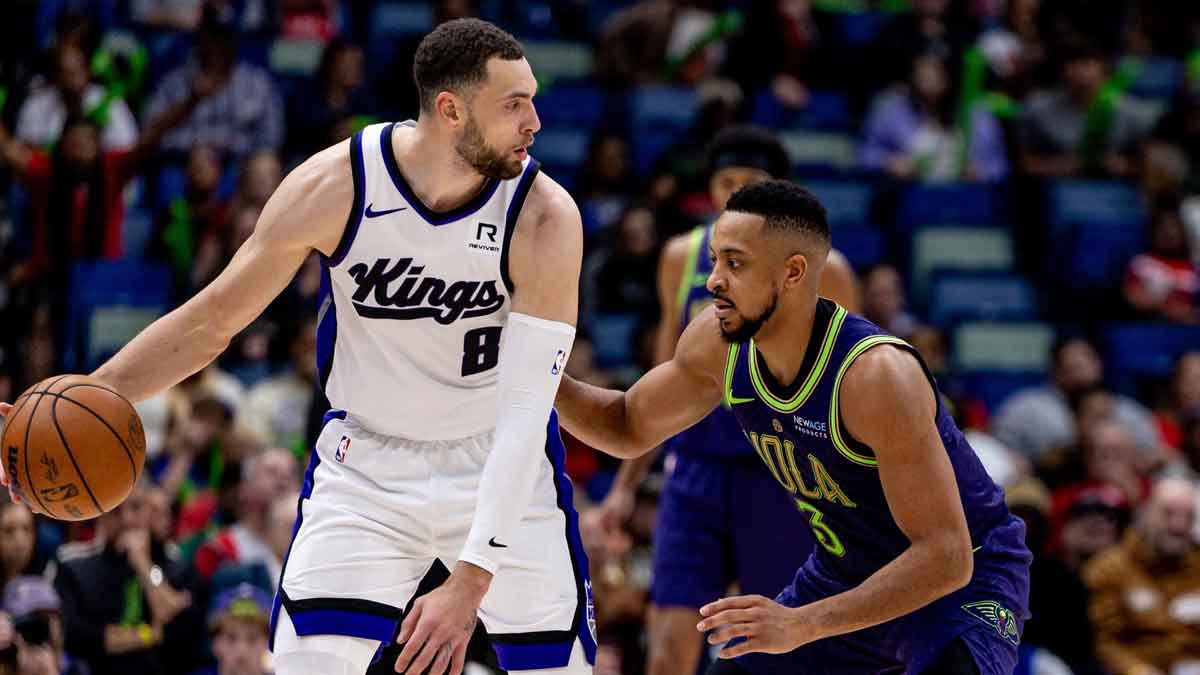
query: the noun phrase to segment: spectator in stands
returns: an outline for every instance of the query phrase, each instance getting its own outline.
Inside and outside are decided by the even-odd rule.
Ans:
[[[960,103],[949,61],[936,53],[928,52],[918,56],[913,62],[907,86],[883,92],[875,101],[864,125],[866,138],[860,151],[860,163],[867,169],[883,171],[900,180],[945,181],[949,180],[998,181],[1007,176],[1008,168],[1002,131],[995,117],[982,106],[975,106],[965,129],[957,123]]]
[[[1134,176],[1138,170],[1135,155],[1149,131],[1149,120],[1115,89],[1109,94],[1101,95],[1110,74],[1107,56],[1092,45],[1073,49],[1062,64],[1062,86],[1032,94],[1024,107],[1019,126],[1019,140],[1022,154],[1021,161],[1024,171],[1035,177],[1048,178],[1095,175],[1125,178]]]
[[[1103,672],[1095,662],[1094,651],[1095,637],[1088,616],[1088,592],[1079,575],[1080,570],[1087,561],[1116,545],[1128,520],[1129,508],[1120,491],[1110,485],[1076,492],[1069,501],[1059,503],[1051,514],[1051,533],[1045,549],[1037,548],[1031,568],[1030,609],[1033,615],[1026,625],[1021,641],[1046,647],[1067,662],[1077,675],[1099,675]]]
[[[1183,190],[1192,195],[1200,189],[1200,70],[1189,74],[1167,112],[1158,120],[1144,146],[1143,155],[1144,184],[1151,198],[1174,195]]]
[[[86,55],[79,46],[69,43],[58,46],[54,51],[53,63],[54,71],[51,85],[32,92],[21,106],[15,129],[16,139],[35,148],[49,148],[58,141],[68,116],[87,116],[96,121],[101,130],[99,143],[104,151],[127,151],[137,143],[137,125],[124,99],[107,97],[104,87],[91,82]]]
[[[191,270],[192,286],[197,289],[203,288],[214,279],[228,264],[237,250],[252,235],[262,208],[256,206],[246,205],[239,207],[231,206],[228,224],[224,229],[209,232],[200,240],[194,264]]]
[[[272,599],[266,591],[249,584],[244,583],[222,592],[214,599],[209,616],[209,627],[212,637],[212,649],[217,661],[216,665],[196,671],[193,675],[268,675],[268,633]]]
[[[342,140],[340,133],[335,133],[337,126],[344,120],[364,113],[374,108],[368,97],[369,88],[365,86],[365,55],[360,47],[342,39],[335,39],[326,46],[313,83],[310,89],[297,96],[291,107],[288,127],[289,157],[305,158],[317,151]]]
[[[1200,478],[1200,405],[1187,410],[1182,414],[1180,422],[1181,432],[1181,438],[1180,447],[1182,456],[1187,465],[1186,473],[1195,478]]]
[[[196,554],[195,564],[197,573],[203,581],[209,579],[224,565],[261,566],[265,568],[273,584],[278,582],[282,564],[282,557],[277,556],[272,545],[272,506],[279,497],[289,497],[294,500],[299,492],[299,469],[291,450],[276,448],[263,451],[245,460],[242,466],[243,477],[239,492],[237,520],[234,524],[220,530],[200,547]]]
[[[1069,477],[1074,479],[1054,491],[1053,498],[1056,505],[1070,503],[1078,493],[1099,486],[1111,486],[1119,489],[1127,503],[1136,506],[1141,503],[1149,489],[1149,482],[1145,477],[1147,472],[1141,470],[1138,450],[1126,428],[1112,419],[1106,419],[1097,423],[1095,427],[1083,430],[1080,437],[1079,474]]]
[[[91,672],[84,663],[69,656],[65,650],[65,638],[61,615],[61,601],[50,582],[39,576],[23,576],[12,581],[4,590],[4,610],[12,619],[16,650],[16,675],[87,675]]]
[[[0,504],[0,594],[10,581],[22,575],[39,574],[44,566],[44,561],[36,560],[36,524],[33,514],[27,506],[9,501],[7,495],[3,495],[4,499]]]
[[[1089,613],[1098,632],[1096,650],[1101,662],[1113,673],[1174,673],[1195,661],[1200,652],[1200,626],[1195,609],[1195,598],[1200,595],[1200,548],[1193,538],[1193,527],[1196,516],[1196,486],[1187,480],[1168,478],[1156,483],[1148,501],[1139,512],[1134,527],[1130,528],[1120,545],[1090,561],[1083,570],[1083,578],[1091,593]]]
[[[188,83],[189,89],[179,101],[163,109],[146,128],[133,148],[127,151],[103,150],[100,143],[100,132],[93,120],[74,116],[64,123],[61,138],[52,154],[29,148],[12,139],[0,124],[0,159],[20,175],[31,194],[36,232],[33,238],[32,259],[12,274],[17,281],[28,281],[47,273],[51,288],[65,287],[69,263],[76,258],[118,258],[122,252],[122,227],[125,213],[124,188],[167,133],[181,122],[214,91],[212,80],[200,78]]]
[[[1165,405],[1155,412],[1159,432],[1167,445],[1177,449],[1181,449],[1184,438],[1182,427],[1182,421],[1189,411],[1200,410],[1200,349],[1185,352],[1177,358],[1166,393]]]
[[[879,264],[867,270],[863,277],[863,315],[870,320],[894,335],[904,338],[908,337],[916,326],[916,319],[906,311],[907,298],[900,273],[895,267],[889,264]]]
[[[236,34],[231,26],[207,20],[197,32],[195,54],[191,61],[168,73],[157,87],[147,107],[147,115],[153,120],[189,97],[195,82],[206,82],[213,95],[193,108],[183,124],[164,139],[164,149],[182,154],[199,145],[208,145],[224,155],[240,158],[257,149],[268,148],[276,151],[282,144],[284,132],[282,102],[269,74],[259,68],[236,60]]]
[[[912,12],[898,13],[882,28],[870,48],[864,80],[874,92],[905,79],[909,72],[909,67],[919,55],[932,52],[940,53],[950,57],[958,57],[972,41],[973,31],[962,11],[962,3],[953,3],[949,0],[912,0]]]
[[[282,165],[278,154],[272,150],[260,149],[248,155],[243,163],[237,189],[232,200],[232,208],[236,209],[250,207],[261,209],[281,182],[283,177]]]
[[[1085,339],[1073,335],[1057,338],[1051,348],[1051,381],[1045,385],[1021,390],[1008,398],[994,416],[993,429],[996,436],[1009,447],[1020,452],[1035,463],[1051,449],[1070,446],[1077,437],[1069,402],[1075,394],[1102,381],[1104,367],[1094,347]],[[1149,412],[1143,405],[1125,396],[1117,396],[1114,417],[1131,432],[1138,447],[1144,450],[1158,449],[1159,439]]]
[[[101,517],[105,538],[96,548],[83,550],[74,558],[61,554],[54,582],[61,599],[68,651],[87,661],[94,675],[138,675],[180,671],[169,669],[169,664],[185,663],[195,650],[195,639],[182,615],[191,603],[190,593],[182,589],[181,571],[169,565],[162,542],[151,536],[145,484],[139,484],[117,509]]]
[[[1134,257],[1129,263],[1123,285],[1124,298],[1131,306],[1147,318],[1190,324],[1200,323],[1200,310],[1196,307],[1200,295],[1200,272],[1194,264],[1186,229],[1180,214],[1178,201],[1173,199],[1157,207],[1149,222],[1148,250]]]
[[[284,346],[291,367],[258,383],[248,392],[246,404],[239,412],[241,424],[266,444],[293,449],[300,456],[306,455],[305,430],[308,412],[317,386],[316,347],[316,318],[314,314],[300,321],[295,321],[276,338],[276,343]]]
[[[228,204],[218,196],[222,170],[220,157],[212,147],[198,146],[189,151],[183,193],[172,200],[164,211],[157,216],[150,253],[152,257],[166,261],[174,273],[176,293],[185,298],[194,291],[192,271],[200,241],[225,229],[228,216]]]
[[[585,219],[585,226],[591,231],[604,228],[616,222],[627,206],[631,195],[637,193],[637,183],[628,139],[623,135],[614,131],[602,130],[593,135],[585,160],[580,170],[576,195]]]
[[[1008,95],[1016,99],[1021,99],[1034,87],[1052,80],[1052,75],[1049,71],[1048,56],[1037,18],[1043,0],[1009,0],[1005,5],[1004,23],[984,31],[980,36],[977,45],[987,60],[991,71],[999,80],[999,88]]]
[[[589,312],[636,314],[642,316],[656,316],[658,310],[657,297],[655,292],[656,258],[659,246],[659,236],[654,212],[640,204],[629,209],[620,220],[605,246],[592,250],[585,265],[585,296],[593,302]]]
[[[811,87],[827,87],[834,84],[832,78],[836,70],[836,46],[828,35],[833,27],[821,20],[827,16],[815,13],[810,0],[773,0],[749,4],[745,11],[745,24],[739,36],[730,44],[724,72],[753,96],[767,89],[776,102],[792,109],[802,109],[808,105]]]
[[[290,546],[297,514],[297,495],[288,493],[279,496],[270,504],[267,543],[268,547],[278,561],[282,561],[286,558],[287,552]]]

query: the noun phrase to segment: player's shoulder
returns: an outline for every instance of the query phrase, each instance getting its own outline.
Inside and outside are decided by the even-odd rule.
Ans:
[[[691,230],[671,236],[663,246],[661,254],[661,259],[664,263],[669,261],[680,267],[685,263],[694,239],[701,230],[699,227]],[[701,252],[702,255],[707,255],[707,252]]]
[[[710,306],[701,312],[687,325],[677,343],[673,360],[689,370],[719,381],[723,381],[725,364],[729,346],[721,334],[719,319],[715,316],[715,309]]]
[[[531,184],[517,221],[514,242],[524,242],[537,247],[553,246],[556,251],[582,249],[583,239],[581,215],[577,205],[565,188],[544,172],[539,172]]]
[[[350,154],[350,142],[346,140],[316,153],[289,172],[268,201],[254,235],[266,241],[284,241],[299,242],[317,249],[328,255],[335,249],[345,228],[355,200],[355,183]]]
[[[872,416],[885,410],[897,414],[906,414],[914,408],[927,402],[924,393],[931,391],[926,377],[919,361],[908,349],[893,343],[882,343],[868,349],[856,357],[847,367],[840,384],[840,394],[847,410],[852,407],[866,408],[872,411]]]

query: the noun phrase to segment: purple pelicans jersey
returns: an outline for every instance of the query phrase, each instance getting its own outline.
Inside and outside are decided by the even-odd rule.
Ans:
[[[851,589],[904,552],[910,543],[892,517],[878,474],[875,453],[848,433],[839,414],[839,387],[852,362],[868,350],[886,344],[911,352],[920,363],[938,399],[936,426],[953,469],[974,550],[974,574],[969,585],[911,614],[876,627],[806,645],[790,655],[805,653],[804,665],[789,660],[788,656],[749,655],[741,660],[752,672],[920,672],[954,639],[961,636],[985,672],[1012,672],[1004,665],[1015,658],[1020,628],[1027,616],[1028,568],[1031,557],[1025,545],[1023,523],[1008,512],[1002,490],[992,481],[943,404],[935,382],[918,353],[910,345],[824,298],[818,302],[812,334],[797,380],[786,387],[775,381],[752,340],[729,346],[725,377],[725,400],[762,462],[807,518],[819,546],[778,600],[792,607]],[[862,661],[847,660],[851,651]]]

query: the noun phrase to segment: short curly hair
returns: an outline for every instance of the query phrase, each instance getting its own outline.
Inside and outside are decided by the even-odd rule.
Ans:
[[[831,234],[827,219],[826,210],[817,197],[806,189],[788,180],[771,179],[749,184],[734,192],[727,202],[726,210],[762,216],[765,220],[766,228],[778,231],[806,234],[814,236],[824,245],[831,244]]]
[[[487,78],[486,63],[493,57],[509,60],[524,59],[524,52],[519,42],[510,34],[489,22],[472,18],[450,20],[439,25],[421,41],[414,56],[413,73],[422,111],[431,111],[437,94],[443,91],[459,92],[464,88],[477,84]]]

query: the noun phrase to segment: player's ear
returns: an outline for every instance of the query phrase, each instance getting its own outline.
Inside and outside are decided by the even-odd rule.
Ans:
[[[801,285],[807,281],[807,277],[810,271],[810,266],[806,254],[798,252],[790,254],[785,261],[785,271],[784,286],[789,287]]]
[[[434,106],[439,117],[452,127],[456,127],[465,121],[463,113],[462,101],[454,94],[448,91],[443,91],[438,93],[435,99]]]

